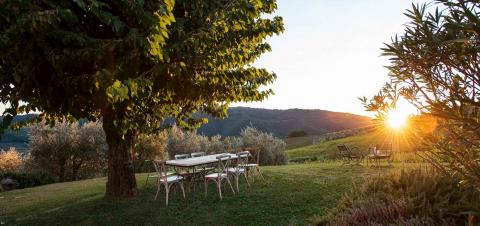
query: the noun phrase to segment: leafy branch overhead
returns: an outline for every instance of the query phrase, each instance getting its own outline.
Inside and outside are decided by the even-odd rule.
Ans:
[[[272,94],[272,90],[259,91],[259,87],[274,82],[275,74],[250,65],[263,53],[271,49],[264,41],[267,37],[284,31],[281,18],[265,19],[261,15],[272,13],[276,8],[276,1],[215,1],[209,2],[188,0],[140,1],[118,1],[76,0],[71,2],[52,3],[48,1],[5,1],[0,4],[0,49],[0,68],[1,102],[10,104],[10,108],[5,111],[4,127],[9,126],[9,117],[33,110],[44,112],[41,119],[50,121],[67,118],[98,118],[107,110],[115,112],[116,124],[121,131],[140,130],[147,132],[159,127],[161,122],[167,117],[174,117],[182,127],[197,126],[205,120],[192,119],[192,112],[203,111],[218,117],[225,117],[228,104],[232,102],[261,100]]]

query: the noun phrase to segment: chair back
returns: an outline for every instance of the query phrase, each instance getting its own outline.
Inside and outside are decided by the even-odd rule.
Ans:
[[[228,154],[223,154],[216,157],[217,161],[218,159],[217,173],[219,174],[225,172],[225,170],[229,168],[231,160],[231,156]]]
[[[377,144],[376,148],[377,154],[382,154],[391,155],[392,153],[392,143],[384,143],[380,144]]]
[[[248,151],[245,151],[237,153],[237,165],[240,166],[246,166],[248,163],[250,155],[250,152]]]
[[[184,159],[189,158],[189,155],[187,154],[178,154],[174,156],[175,160]]]
[[[155,169],[159,179],[164,178],[168,177],[167,176],[166,170],[166,166],[165,161],[159,160],[154,160],[151,162],[153,162]]]
[[[342,144],[343,145],[337,145],[337,147],[341,156],[343,157],[347,157],[351,155],[351,151],[350,150],[346,145]]]
[[[205,156],[205,152],[195,152],[190,154],[192,158],[197,157]]]
[[[245,151],[250,153],[252,158],[254,162],[255,163],[259,165],[260,160],[260,156],[261,148],[259,147],[247,147],[249,148],[245,148]]]

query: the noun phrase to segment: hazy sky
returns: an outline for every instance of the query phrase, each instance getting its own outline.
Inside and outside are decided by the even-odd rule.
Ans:
[[[285,28],[285,32],[279,36],[270,39],[269,42],[272,46],[272,51],[262,56],[255,64],[276,73],[278,77],[276,82],[271,86],[276,94],[263,102],[251,103],[238,103],[233,105],[278,109],[298,108],[311,109],[321,109],[367,115],[357,98],[364,96],[370,97],[377,92],[388,79],[387,71],[384,67],[388,62],[386,57],[380,57],[382,44],[390,41],[391,37],[403,31],[403,24],[409,21],[403,14],[405,10],[411,8],[412,0],[279,0],[277,14],[283,17]]]

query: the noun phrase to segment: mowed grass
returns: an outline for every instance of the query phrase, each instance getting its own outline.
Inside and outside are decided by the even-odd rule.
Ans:
[[[362,178],[385,173],[393,168],[378,168],[341,166],[339,162],[315,162],[306,164],[293,164],[282,166],[261,167],[267,180],[256,180],[249,189],[242,183],[240,193],[233,195],[229,189],[224,188],[224,199],[220,202],[213,183],[210,185],[207,200],[203,195],[203,187],[200,183],[195,193],[187,191],[187,199],[181,198],[180,192],[171,195],[170,205],[166,208],[163,189],[158,200],[154,202],[155,187],[153,182],[145,188],[145,174],[136,175],[140,191],[138,196],[127,200],[115,201],[104,198],[105,178],[94,179],[74,182],[54,184],[32,188],[0,193],[0,224],[5,225],[124,225],[128,224],[137,225],[307,225],[309,218],[315,215],[321,216],[326,214],[329,208],[336,206],[343,194],[351,189],[354,183],[362,182]]]
[[[291,159],[299,157],[304,157],[308,156],[311,157],[315,156],[319,157],[326,156],[332,157],[338,152],[337,145],[342,144],[346,144],[351,146],[355,146],[364,151],[366,151],[369,146],[375,143],[375,138],[370,134],[366,134],[362,135],[354,136],[328,141],[320,142],[316,144],[292,149],[286,151],[288,158]]]
[[[286,144],[286,149],[288,150],[306,146],[312,145],[313,141],[319,138],[315,137],[316,136],[306,136],[304,137],[299,137],[285,138],[284,140]]]

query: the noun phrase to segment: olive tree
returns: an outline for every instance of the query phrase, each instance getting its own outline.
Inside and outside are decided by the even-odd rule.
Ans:
[[[390,108],[395,107],[395,103],[401,95],[418,108],[422,114],[435,117],[437,122],[433,135],[426,140],[431,146],[431,151],[425,152],[423,156],[440,170],[444,172],[459,175],[467,182],[480,187],[480,60],[480,2],[471,0],[437,0],[431,5],[415,5],[404,14],[412,20],[406,25],[404,33],[392,39],[392,42],[383,48],[383,55],[390,57],[390,63],[387,67],[392,81],[385,86],[380,93],[370,100],[362,99],[367,109],[372,111],[385,112]]]
[[[165,118],[174,118],[179,126],[189,128],[198,126],[207,120],[191,117],[194,112],[201,111],[216,117],[225,117],[229,103],[240,101],[259,101],[272,94],[272,90],[258,90],[261,86],[270,84],[276,79],[275,74],[264,69],[253,67],[252,63],[262,54],[271,49],[264,39],[284,31],[281,17],[266,17],[276,9],[276,0],[224,0],[208,1],[186,0],[133,1],[121,0],[114,1],[92,0],[54,1],[11,0],[0,2],[0,101],[9,106],[3,114],[2,128],[12,127],[11,120],[15,115],[32,111],[43,112],[38,119],[53,123],[55,119],[70,121],[81,118],[102,120],[108,146],[108,181],[106,187],[106,195],[112,197],[129,197],[137,193],[132,156],[135,139],[138,134],[156,132],[161,129]]]

